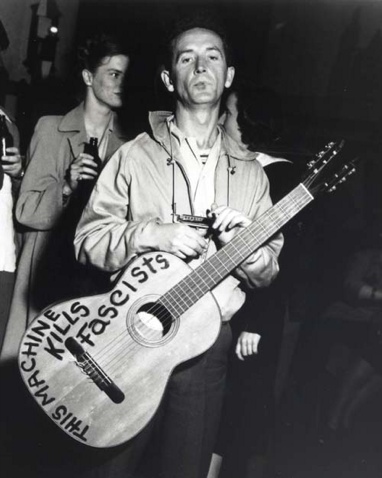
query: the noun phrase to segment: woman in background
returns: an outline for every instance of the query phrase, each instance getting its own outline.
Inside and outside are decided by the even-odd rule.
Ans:
[[[10,314],[1,356],[2,390],[11,392],[1,394],[0,415],[0,438],[2,453],[2,465],[8,477],[25,476],[31,478],[81,476],[91,470],[98,455],[87,456],[87,451],[66,440],[56,426],[38,414],[17,370],[17,357],[19,344],[26,329],[37,313],[54,301],[96,292],[107,284],[107,278],[76,263],[73,248],[74,231],[90,191],[100,171],[94,156],[84,152],[84,147],[92,136],[98,138],[98,156],[102,164],[106,163],[112,155],[127,139],[120,127],[115,111],[122,106],[124,81],[129,62],[129,58],[124,47],[112,36],[102,34],[89,39],[79,50],[82,83],[85,90],[84,101],[64,116],[47,116],[39,119],[27,153],[27,166],[16,207],[16,217],[23,229],[23,247],[20,256]]]
[[[104,278],[92,270],[91,274],[75,261],[73,246],[74,231],[93,184],[100,171],[94,157],[84,153],[84,147],[91,137],[98,138],[98,155],[103,166],[127,138],[120,128],[115,110],[122,107],[124,79],[130,61],[125,48],[115,37],[101,34],[86,41],[78,51],[82,82],[85,89],[84,101],[64,116],[43,116],[38,122],[27,153],[27,167],[16,208],[16,217],[23,229],[23,243],[9,320],[1,357],[2,361],[16,358],[22,335],[36,314],[51,303],[72,296],[95,292],[104,285]]]

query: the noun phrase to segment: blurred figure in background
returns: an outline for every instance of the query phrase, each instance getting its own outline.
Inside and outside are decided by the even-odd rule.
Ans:
[[[6,143],[1,144],[0,155],[0,235],[0,326],[0,351],[2,346],[5,330],[7,324],[15,277],[17,254],[17,242],[14,224],[14,201],[16,197],[24,171],[21,157],[19,149],[19,132],[14,122],[9,115],[4,110],[0,108],[0,115],[4,116],[6,127],[13,140],[13,146],[7,147]]]
[[[94,270],[90,271],[76,263],[72,244],[75,228],[101,167],[125,141],[126,137],[119,125],[115,111],[122,106],[124,81],[130,60],[125,48],[117,39],[109,35],[99,34],[85,42],[78,52],[82,82],[85,90],[84,101],[64,116],[48,116],[40,119],[35,129],[27,155],[27,167],[16,208],[16,218],[24,228],[23,245],[9,320],[2,353],[2,360],[15,358],[22,335],[37,313],[51,303],[72,296],[95,292],[106,283],[105,279]],[[90,138],[98,138],[98,152],[91,154],[83,151]]]
[[[340,321],[338,333],[333,334],[335,339],[344,340],[345,335],[351,335],[354,339],[352,344],[351,359],[345,370],[338,386],[337,394],[329,411],[327,426],[332,430],[349,429],[352,425],[355,414],[377,392],[382,389],[382,234],[373,232],[370,236],[374,236],[374,246],[358,251],[350,260],[344,282],[345,299],[334,304],[328,309],[326,320]],[[333,337],[329,337],[330,329],[328,335],[328,342],[332,343]],[[349,329],[347,334],[345,328]]]

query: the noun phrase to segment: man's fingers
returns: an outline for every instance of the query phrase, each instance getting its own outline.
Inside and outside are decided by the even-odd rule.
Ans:
[[[184,224],[159,224],[157,225],[155,242],[158,249],[172,253],[183,259],[187,259],[199,257],[201,255],[207,250],[208,243],[205,238],[194,229]]]
[[[241,345],[239,340],[236,346],[235,352],[237,356],[240,360],[244,360],[244,358],[241,352]]]
[[[207,245],[206,241],[202,240],[202,241],[198,240],[194,237],[186,237],[179,241],[179,244],[175,247],[187,255],[187,257],[197,257],[205,252]],[[204,238],[199,238],[202,239]]]
[[[240,212],[236,210],[229,208],[225,206],[219,206],[210,213],[212,215],[216,217],[211,227],[216,230],[221,232],[230,230],[239,225],[243,226],[249,225],[250,219]]]
[[[258,353],[258,344],[261,338],[260,334],[243,331],[240,335],[237,344],[236,349],[236,353],[238,356],[238,350],[240,350],[240,356],[245,357],[250,356]]]
[[[207,248],[208,244],[205,238],[196,230],[188,226],[183,226],[186,228],[182,231],[183,233],[180,239],[181,242],[183,242],[196,251],[200,254],[204,252]]]

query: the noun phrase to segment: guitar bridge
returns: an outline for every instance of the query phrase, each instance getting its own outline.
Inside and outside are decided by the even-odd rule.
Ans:
[[[71,337],[65,340],[65,345],[69,352],[73,355],[76,360],[76,363],[81,369],[99,388],[101,390],[116,404],[120,403],[124,400],[125,396],[118,386],[114,383],[91,356],[78,342],[75,338]]]

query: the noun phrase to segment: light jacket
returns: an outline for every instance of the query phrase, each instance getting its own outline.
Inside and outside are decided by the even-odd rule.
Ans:
[[[172,204],[176,202],[178,214],[193,214],[192,196],[176,142],[170,135],[168,121],[171,113],[165,112],[150,113],[151,134],[144,133],[121,147],[110,160],[100,176],[78,225],[75,238],[75,248],[78,259],[83,263],[90,263],[101,269],[111,272],[120,271],[134,255],[153,250],[151,240],[153,228],[157,227],[158,222],[171,223],[173,211]],[[245,152],[221,129],[222,146],[215,174],[215,202],[219,205],[226,205],[242,212],[251,218],[256,218],[270,207],[269,184],[261,165],[255,160],[257,153]],[[251,256],[234,273],[252,286],[267,286],[278,273],[277,257],[284,241],[279,234]],[[236,277],[230,275],[213,290],[221,310],[223,320],[228,320],[243,304],[245,296]],[[214,243],[210,243],[208,257],[216,251]]]
[[[24,228],[22,249],[18,265],[14,292],[9,319],[1,355],[1,359],[15,358],[23,334],[30,323],[41,309],[44,302],[54,293],[57,300],[61,299],[60,290],[64,282],[65,266],[67,251],[58,250],[56,258],[51,258],[46,268],[47,249],[53,243],[63,241],[65,234],[72,235],[68,241],[72,249],[73,231],[75,224],[70,232],[66,226],[70,217],[63,226],[63,218],[71,205],[64,206],[62,194],[66,171],[73,160],[82,151],[86,136],[82,103],[64,116],[47,116],[40,119],[37,124],[27,152],[27,167],[16,206],[16,218]],[[127,139],[122,132],[115,116],[113,130],[109,137],[106,161]],[[44,281],[41,280],[41,272],[44,272]]]

